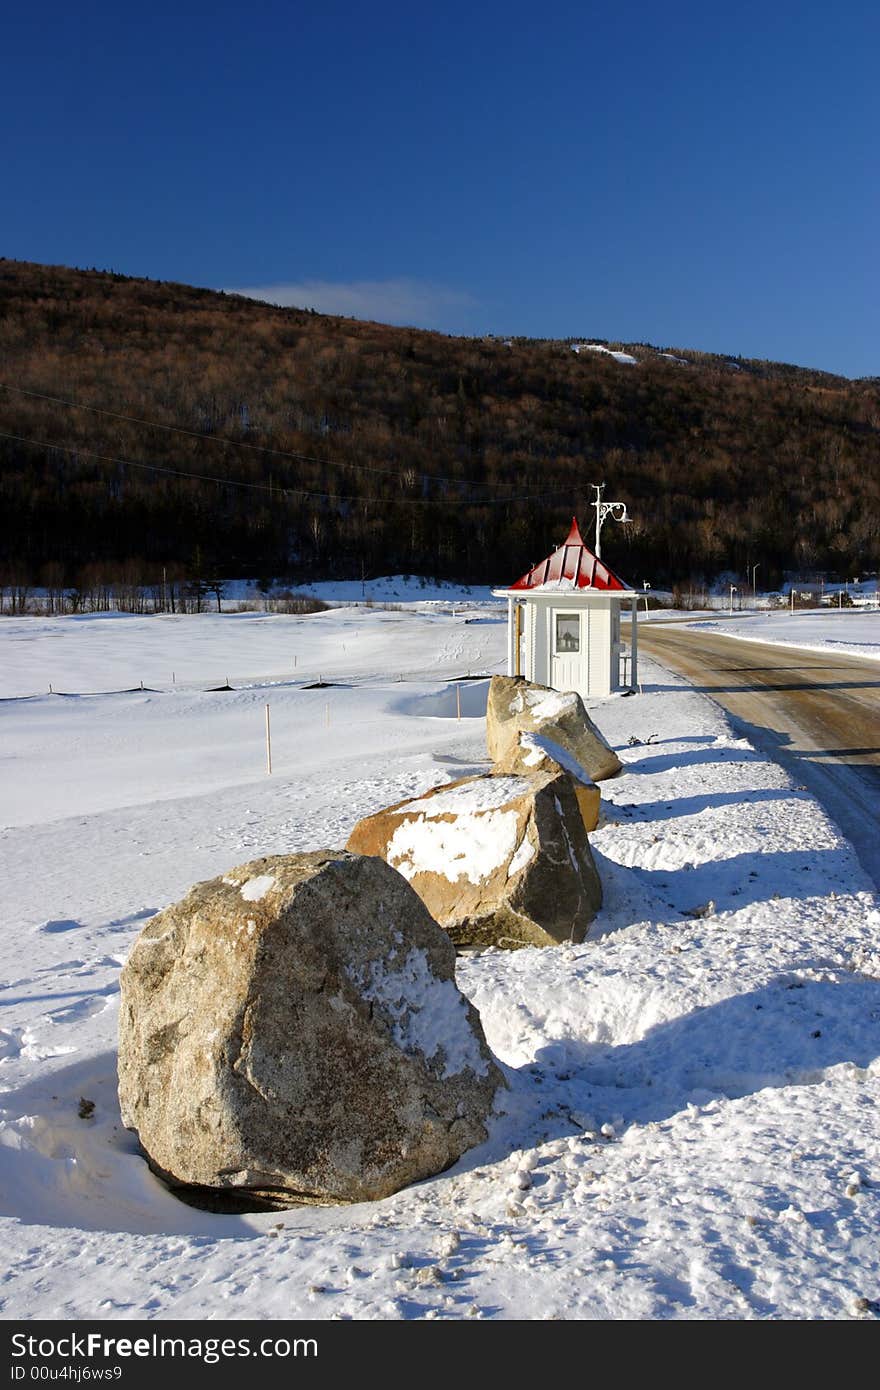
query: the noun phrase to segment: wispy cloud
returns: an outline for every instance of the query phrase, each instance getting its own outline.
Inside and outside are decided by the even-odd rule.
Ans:
[[[230,289],[228,291],[277,305],[316,309],[322,312],[401,325],[424,327],[450,332],[470,332],[469,316],[477,306],[477,301],[467,293],[436,284],[407,278],[338,282],[314,280]]]

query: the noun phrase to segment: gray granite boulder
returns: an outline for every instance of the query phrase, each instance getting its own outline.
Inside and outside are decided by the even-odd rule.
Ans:
[[[263,858],[193,888],[185,899],[163,911],[144,927],[121,974],[119,1091],[123,1122],[136,1132],[153,1167],[172,1184],[246,1194],[269,1205],[348,1202],[379,1198],[442,1170],[487,1136],[485,1124],[502,1077],[487,1047],[476,1010],[455,987],[453,945],[403,878],[381,861],[340,851]]]

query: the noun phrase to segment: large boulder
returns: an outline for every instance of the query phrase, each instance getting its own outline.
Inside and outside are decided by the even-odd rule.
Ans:
[[[502,1077],[486,1045],[478,1014],[455,986],[453,945],[403,878],[381,861],[337,851],[260,859],[193,888],[185,899],[149,921],[135,944],[121,978],[119,1089],[123,1123],[136,1131],[153,1167],[174,1184],[234,1191],[270,1205],[347,1202],[380,1198],[447,1167],[486,1136],[485,1123]]]
[[[601,902],[601,887],[570,776],[558,770],[525,776],[480,775],[451,783],[360,820],[349,839],[348,849],[382,857],[411,883],[431,913],[459,948],[497,946],[510,948],[582,941]]]
[[[559,692],[521,678],[495,675],[491,680],[487,706],[487,742],[489,755],[493,762],[502,763],[516,751],[521,733],[533,733],[551,741],[568,754],[594,782],[609,778],[621,770],[622,764],[587,714],[581,696],[575,692]]]
[[[552,773],[567,772],[571,779],[585,829],[589,833],[598,826],[600,811],[600,790],[583,768],[564,748],[541,734],[521,732],[514,748],[501,760],[494,765],[493,775],[530,775],[536,772]]]

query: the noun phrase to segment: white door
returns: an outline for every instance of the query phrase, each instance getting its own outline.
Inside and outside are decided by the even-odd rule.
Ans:
[[[578,690],[581,683],[582,655],[581,613],[577,612],[553,611],[551,638],[552,647],[551,670],[551,687],[560,691]]]

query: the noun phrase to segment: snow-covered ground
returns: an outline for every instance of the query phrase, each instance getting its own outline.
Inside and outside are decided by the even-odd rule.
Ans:
[[[726,636],[822,651],[850,654],[880,659],[880,610],[834,609],[825,611],[780,612],[735,616],[719,621],[700,621],[692,624],[693,628],[721,632]]]
[[[343,844],[358,817],[483,767],[485,682],[451,678],[504,668],[505,628],[497,611],[343,609],[303,618],[244,615],[0,621],[0,697],[0,723],[4,914],[0,954],[4,1014],[0,1036],[0,1218],[6,1261],[0,1307],[3,1318],[684,1318],[873,1317],[880,1311],[880,1045],[880,910],[851,850],[810,795],[733,733],[722,712],[679,680],[644,663],[644,695],[597,704],[592,713],[627,765],[621,777],[602,785],[605,821],[591,837],[607,899],[583,946],[472,955],[459,962],[459,982],[476,1004],[510,1084],[488,1142],[445,1173],[376,1204],[250,1216],[211,1215],[181,1204],[152,1175],[120,1121],[114,1086],[119,968],[144,920],[199,880],[261,855]],[[273,776],[265,775],[264,705],[272,714]],[[65,697],[45,693],[53,689],[127,693]]]

